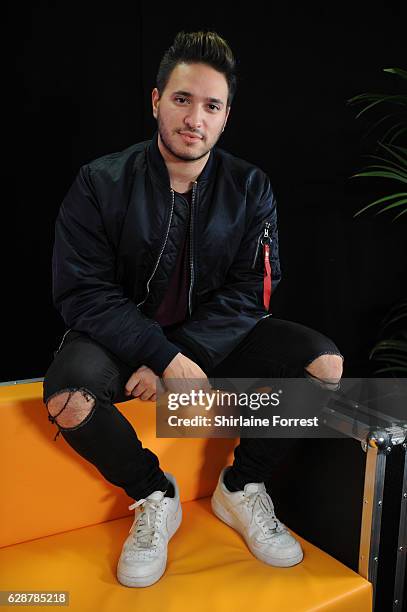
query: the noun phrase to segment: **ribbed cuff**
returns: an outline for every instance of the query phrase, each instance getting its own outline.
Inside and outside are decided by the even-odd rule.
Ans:
[[[146,365],[152,369],[156,375],[161,376],[163,372],[172,360],[180,351],[180,349],[169,341],[162,332],[161,328],[156,325],[152,325],[149,329],[145,336],[144,342],[137,348],[142,358],[142,363]]]

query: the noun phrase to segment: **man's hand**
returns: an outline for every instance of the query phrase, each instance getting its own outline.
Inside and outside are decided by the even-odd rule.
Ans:
[[[160,385],[159,377],[149,367],[142,365],[130,377],[125,386],[125,394],[137,397],[142,400],[147,400],[156,401],[156,385]]]
[[[184,392],[188,392],[192,389],[202,389],[207,390],[211,389],[208,379],[204,371],[193,361],[181,353],[178,353],[172,360],[164,371],[162,376],[165,387],[170,391]]]

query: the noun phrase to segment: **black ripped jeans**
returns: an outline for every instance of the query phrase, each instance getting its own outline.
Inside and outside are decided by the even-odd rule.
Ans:
[[[157,490],[166,490],[168,483],[164,473],[160,468],[158,457],[150,450],[143,447],[133,427],[114,404],[132,399],[124,395],[124,386],[137,367],[123,363],[107,349],[82,332],[70,331],[59,348],[45,376],[43,398],[46,405],[52,397],[64,391],[80,391],[90,403],[90,412],[80,424],[72,428],[58,426],[61,434],[71,447],[95,466],[108,481],[123,488],[130,497],[137,500]],[[296,378],[306,376],[305,368],[320,355],[327,354],[342,355],[334,343],[321,333],[299,324],[271,317],[259,321],[254,328],[226,359],[210,372],[205,372],[209,377],[258,378]],[[239,445],[235,448],[233,468],[229,473],[229,482],[242,489],[247,482],[261,482],[269,479],[274,469],[292,447],[294,440],[274,438],[242,438]]]

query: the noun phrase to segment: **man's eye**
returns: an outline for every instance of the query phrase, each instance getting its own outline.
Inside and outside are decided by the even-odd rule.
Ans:
[[[182,104],[186,102],[188,102],[187,98],[183,97],[176,97],[175,100],[180,103]]]
[[[219,110],[220,110],[219,106],[218,106],[214,104],[209,104],[208,106],[211,111],[215,112]]]

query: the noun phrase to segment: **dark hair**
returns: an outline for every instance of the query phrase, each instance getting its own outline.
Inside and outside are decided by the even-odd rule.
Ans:
[[[180,63],[192,64],[193,63],[205,63],[224,75],[227,81],[228,87],[228,105],[230,106],[236,90],[236,85],[237,81],[235,60],[232,52],[227,42],[215,32],[206,31],[192,32],[186,33],[182,31],[177,34],[172,45],[165,53],[160,64],[156,80],[156,86],[161,96],[167,84],[173,69]]]

